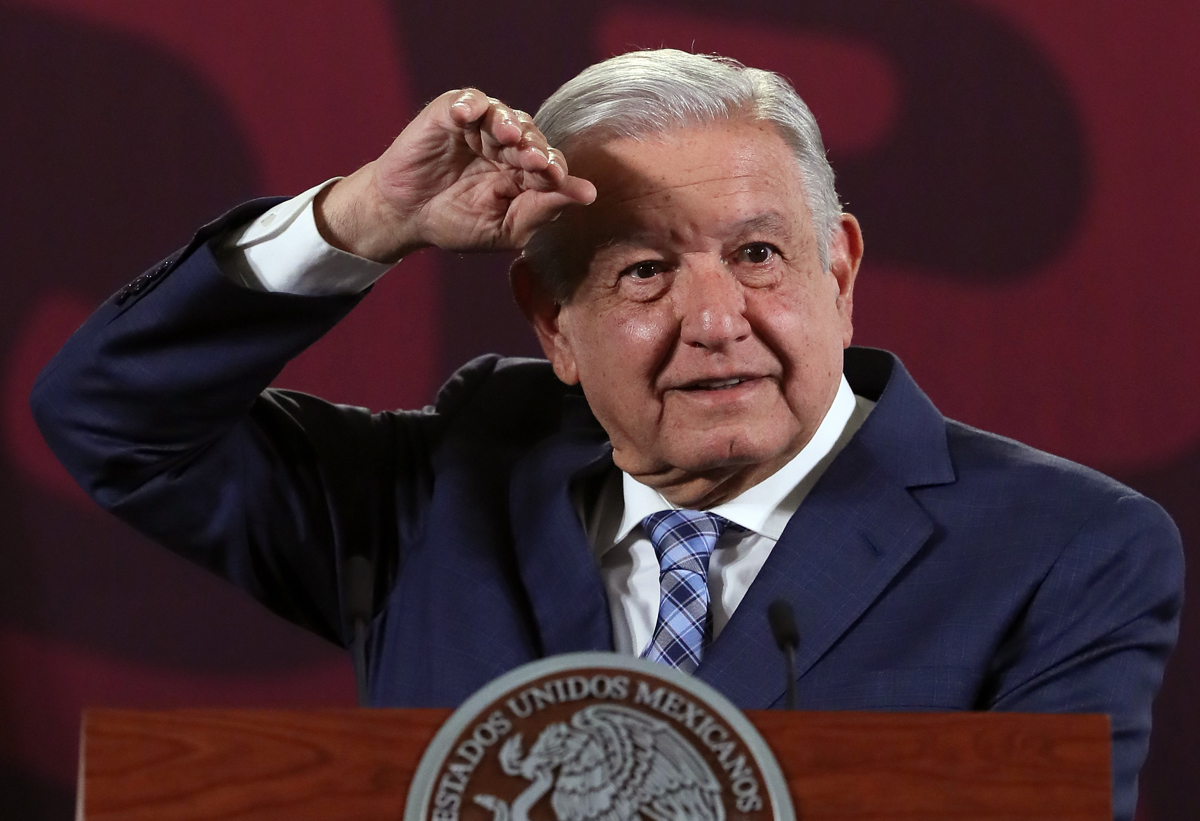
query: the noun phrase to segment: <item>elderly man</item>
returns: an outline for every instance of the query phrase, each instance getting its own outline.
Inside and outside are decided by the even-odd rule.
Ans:
[[[1156,504],[1087,469],[944,419],[891,355],[850,348],[854,283],[864,245],[856,219],[841,212],[814,118],[782,78],[723,60],[666,51],[623,55],[587,69],[548,100],[534,119],[474,90],[448,92],[428,105],[379,159],[346,178],[274,207],[252,202],[202,230],[189,245],[109,299],[41,375],[32,402],[47,440],[96,501],[169,547],[234,580],[277,612],[338,642],[349,634],[338,578],[348,555],[365,555],[377,572],[368,644],[370,697],[376,705],[454,705],[498,674],[533,658],[574,650],[619,649],[693,671],[747,709],[778,705],[784,689],[763,610],[773,599],[790,599],[800,627],[798,702],[807,709],[976,709],[1104,712],[1113,716],[1115,815],[1131,818],[1154,694],[1176,634],[1183,576],[1178,532]],[[372,413],[265,387],[286,362],[350,310],[368,285],[411,250],[430,245],[461,251],[524,249],[511,271],[512,288],[550,363],[486,357],[464,366],[425,411]]]

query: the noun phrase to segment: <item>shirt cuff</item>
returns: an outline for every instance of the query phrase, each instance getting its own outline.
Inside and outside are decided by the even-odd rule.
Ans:
[[[227,276],[246,287],[258,290],[308,296],[326,296],[359,293],[374,283],[393,266],[356,256],[330,245],[316,228],[312,202],[322,190],[340,178],[333,178],[269,210],[244,228],[234,230],[216,249],[219,263]]]

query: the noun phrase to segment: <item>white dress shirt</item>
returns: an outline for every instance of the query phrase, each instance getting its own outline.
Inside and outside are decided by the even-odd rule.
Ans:
[[[861,425],[875,403],[854,395],[843,376],[835,399],[815,434],[799,453],[774,474],[729,501],[709,510],[740,526],[742,530],[727,529],[716,544],[709,563],[708,581],[713,637],[719,635],[767,559],[792,515],[828,466]],[[660,596],[660,566],[652,544],[640,522],[649,514],[676,508],[652,488],[617,470],[610,476],[592,509],[579,511],[608,592],[616,649],[620,652],[640,654],[650,643],[657,620]]]
[[[821,475],[866,419],[875,402],[854,395],[843,376],[833,403],[812,438],[794,458],[770,477],[710,511],[742,527],[727,530],[718,541],[710,561],[708,581],[714,638],[721,632],[762,567],[790,519]],[[328,245],[316,228],[312,203],[318,193],[335,180],[330,180],[274,207],[243,229],[233,231],[216,251],[225,274],[248,287],[275,292],[315,296],[356,293],[370,286],[392,266],[361,258]],[[656,491],[614,468],[589,510],[577,497],[577,507],[607,590],[617,652],[640,654],[650,643],[657,620],[660,596],[659,563],[641,521],[652,513],[675,508]]]
[[[318,233],[313,212],[313,201],[322,190],[340,178],[334,178],[312,188],[300,195],[273,207],[243,229],[233,231],[215,252],[225,274],[249,288],[297,295],[320,296],[357,293],[369,287],[393,266],[362,258],[333,247]]]

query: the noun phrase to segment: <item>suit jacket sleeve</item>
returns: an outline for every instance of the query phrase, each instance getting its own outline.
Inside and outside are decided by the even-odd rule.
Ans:
[[[52,449],[79,483],[98,503],[152,538],[241,585],[282,616],[343,644],[347,643],[338,578],[344,556],[364,552],[377,565],[377,591],[386,589],[399,564],[397,507],[420,508],[416,501],[429,480],[425,444],[438,419],[436,413],[380,414],[333,405],[299,393],[264,389],[290,359],[316,340],[353,307],[361,296],[305,297],[253,291],[232,283],[221,273],[207,241],[228,226],[244,223],[274,203],[264,201],[245,205],[201,230],[191,243],[106,301],[39,375],[31,400],[36,420]],[[398,517],[419,528],[419,517]],[[397,477],[396,463],[408,469]]]
[[[1160,686],[1165,662],[1176,641],[1182,600],[1183,558],[1179,533],[1166,513],[1152,501],[1131,491],[1115,499],[1110,496],[1080,528],[1059,555],[1025,607],[1025,612],[995,659],[988,706],[999,710],[1057,713],[1107,713],[1111,719],[1115,819],[1134,818],[1137,774],[1148,750],[1152,701]]]

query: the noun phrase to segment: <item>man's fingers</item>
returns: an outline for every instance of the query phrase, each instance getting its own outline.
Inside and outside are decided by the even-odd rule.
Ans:
[[[477,155],[483,152],[483,143],[480,133],[480,123],[491,107],[490,98],[479,89],[467,88],[445,93],[426,108],[440,128],[457,131],[466,145]]]
[[[490,98],[480,90],[473,88],[468,88],[446,93],[450,99],[449,112],[452,123],[459,128],[466,128],[482,119],[491,106]]]
[[[553,192],[527,192],[521,195],[519,206],[514,212],[510,211],[512,218],[510,225],[511,235],[516,247],[523,247],[537,230],[555,220],[564,209],[570,206],[581,204],[581,200],[569,195],[561,189]],[[587,182],[576,178],[569,178],[581,182]]]
[[[565,156],[558,148],[548,148],[548,160],[547,167],[544,173],[550,178],[556,186],[568,177],[568,168]]]
[[[523,178],[524,188],[542,192],[556,191],[569,197],[574,203],[587,205],[594,201],[597,195],[595,186],[588,180],[569,175],[565,157],[559,149],[548,148],[549,158],[544,169],[527,171]]]
[[[488,96],[478,89],[469,88],[447,93],[445,97],[448,104],[449,126],[460,130],[464,140],[474,152],[491,160],[496,160],[504,148],[517,145],[521,142],[524,131],[523,123],[514,110],[497,99]],[[437,109],[436,103],[430,107]]]
[[[503,226],[494,223],[495,237],[464,242],[469,247],[516,243],[517,248],[539,227],[554,219],[566,206],[591,203],[597,194],[591,182],[570,176],[563,152],[551,147],[529,113],[513,108],[473,87],[447,92],[428,106],[413,130],[424,142],[409,141],[424,150],[424,164],[435,171],[436,190],[427,198],[437,204],[446,193],[491,190],[491,195],[479,200],[479,217],[503,220]],[[464,245],[459,228],[449,245]],[[504,211],[496,211],[504,199],[508,202]]]
[[[567,176],[558,188],[558,193],[567,197],[575,203],[585,205],[591,204],[597,198],[597,190],[594,184],[588,180],[579,177]]]
[[[561,152],[557,152],[558,168],[551,168],[554,152],[528,113],[507,106],[494,100],[492,106],[480,122],[481,155],[494,162],[526,172],[544,174],[545,180],[538,187],[546,185],[552,188],[565,175],[561,172],[565,165]]]
[[[524,128],[511,108],[499,101],[493,99],[489,108],[480,121],[479,125],[485,148],[485,156],[494,160],[503,148],[519,145],[524,135]]]
[[[553,190],[566,176],[566,162],[561,152],[551,148],[529,114],[488,96],[478,89],[469,88],[448,93],[451,122],[463,131],[463,137],[472,150],[487,159],[530,174],[528,187],[544,191]]]
[[[522,129],[522,137],[517,146],[521,159],[517,161],[525,171],[550,171],[549,177],[553,178],[560,175],[549,167],[554,158],[554,151],[538,128],[529,114],[520,110],[513,110],[514,115]],[[561,158],[561,152],[557,155]]]

